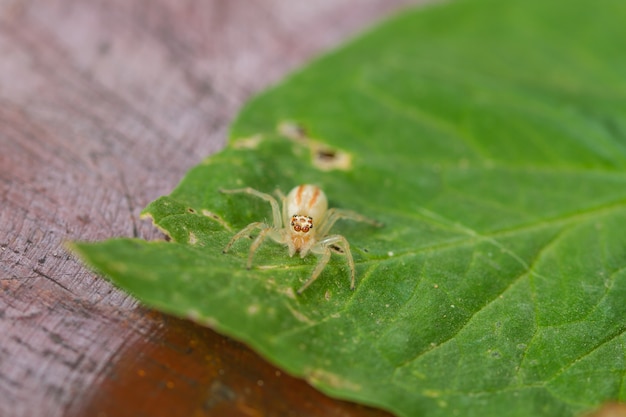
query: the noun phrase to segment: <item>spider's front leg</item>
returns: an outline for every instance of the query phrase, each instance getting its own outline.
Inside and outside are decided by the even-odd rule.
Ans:
[[[322,255],[311,275],[308,279],[297,292],[300,294],[310,286],[319,276],[329,261],[332,253],[331,246],[335,245],[342,249],[342,254],[346,256],[347,261],[350,271],[350,278],[351,282],[350,289],[354,291],[355,285],[355,266],[348,241],[343,235],[332,235],[324,238],[319,241],[311,248],[311,252]]]
[[[381,227],[383,224],[351,210],[348,210],[332,208],[329,209],[322,225],[318,232],[320,235],[324,235],[328,233],[332,228],[337,221],[343,219],[351,220],[359,222],[367,223],[373,226],[377,227]]]
[[[262,222],[255,222],[250,224],[244,228],[234,235],[225,247],[222,252],[227,253],[235,242],[244,237],[248,237],[253,230],[257,229],[261,229],[261,233],[269,228],[266,224]],[[258,236],[254,241],[258,240]]]
[[[222,252],[226,253],[236,241],[244,237],[248,237],[254,229],[260,229],[259,233],[250,246],[247,264],[247,269],[251,268],[254,255],[257,250],[268,236],[277,242],[282,243],[286,241],[283,231],[283,221],[278,203],[275,198],[268,194],[261,192],[249,187],[244,188],[225,190],[220,190],[220,192],[229,194],[242,193],[249,194],[269,202],[272,208],[273,222],[272,226],[262,222],[255,222],[250,224],[233,236]]]
[[[277,200],[272,196],[268,194],[261,192],[250,187],[238,189],[224,189],[220,190],[221,193],[232,194],[239,193],[243,193],[255,196],[269,202],[272,208],[273,222],[273,228],[279,229],[283,227],[283,222],[281,218],[281,212]]]
[[[247,237],[256,229],[260,229],[260,231],[250,246],[246,268],[251,270],[254,254],[267,237],[269,237],[280,243],[284,242],[284,238],[279,231],[272,227],[271,227],[264,223],[260,222],[255,222],[250,224],[233,236],[226,246],[223,250],[223,253],[227,253],[228,251],[236,241],[242,238]]]

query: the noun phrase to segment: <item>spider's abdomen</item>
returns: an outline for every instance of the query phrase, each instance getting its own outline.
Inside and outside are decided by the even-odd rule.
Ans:
[[[312,224],[318,224],[325,217],[328,206],[328,202],[325,194],[319,187],[312,185],[307,184],[297,186],[290,191],[286,198],[287,212],[289,216],[302,216],[312,218]]]

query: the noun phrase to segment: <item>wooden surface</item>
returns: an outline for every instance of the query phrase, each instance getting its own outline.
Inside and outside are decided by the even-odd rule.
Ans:
[[[160,237],[150,223],[138,221],[138,213],[149,201],[170,192],[188,169],[225,145],[227,126],[245,100],[322,51],[337,44],[388,13],[408,4],[411,0],[206,0],[92,0],[0,0],[0,416],[384,416],[383,412],[327,398],[304,383],[282,373],[242,345],[189,322],[149,311],[83,267],[63,249],[64,240],[99,240],[117,236]]]

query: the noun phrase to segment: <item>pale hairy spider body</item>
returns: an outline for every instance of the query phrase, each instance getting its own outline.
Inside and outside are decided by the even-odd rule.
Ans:
[[[332,208],[328,210],[328,201],[324,192],[317,186],[305,184],[293,188],[286,197],[278,191],[277,193],[282,203],[282,211],[279,207],[278,201],[271,195],[249,188],[226,190],[220,190],[224,193],[246,193],[267,201],[272,207],[273,223],[253,222],[234,235],[224,249],[224,253],[228,252],[232,245],[241,238],[248,237],[252,231],[258,229],[259,233],[253,241],[250,247],[247,264],[247,268],[251,269],[254,253],[268,237],[277,242],[287,246],[289,255],[293,256],[297,251],[303,259],[307,254],[312,253],[321,256],[311,275],[297,292],[301,293],[317,279],[329,261],[332,252],[345,255],[350,272],[350,288],[355,289],[355,266],[349,243],[344,236],[336,234],[328,234],[337,220],[342,219],[348,219],[380,226],[378,222],[352,211]]]

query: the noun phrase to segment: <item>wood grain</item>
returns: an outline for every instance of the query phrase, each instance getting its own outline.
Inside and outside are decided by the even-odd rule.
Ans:
[[[151,224],[137,220],[140,209],[160,195],[168,194],[190,167],[225,145],[227,127],[243,102],[252,94],[280,80],[286,73],[389,13],[412,2],[408,0],[322,0],[317,2],[276,0],[223,1],[169,0],[45,0],[0,0],[0,416],[24,416],[383,416],[383,412],[331,399],[274,368],[244,346],[191,323],[149,311],[84,268],[63,249],[66,240],[99,240],[117,236],[160,237]]]

